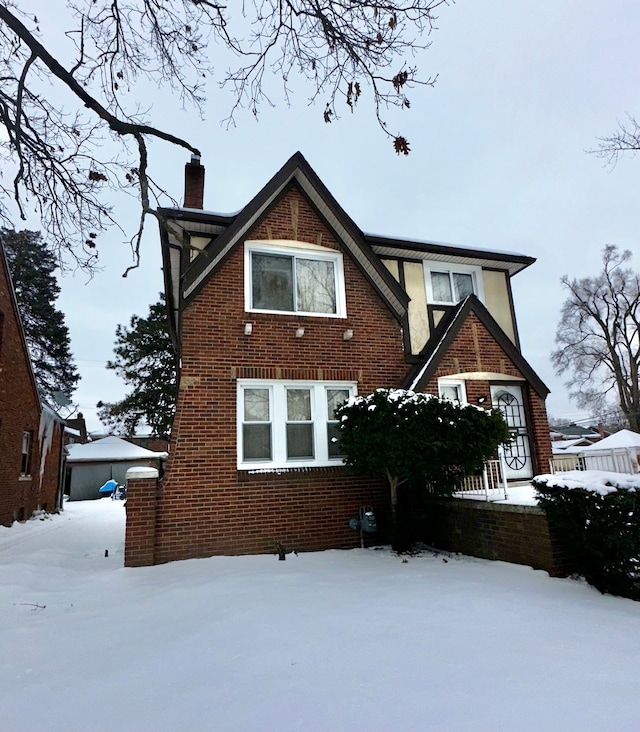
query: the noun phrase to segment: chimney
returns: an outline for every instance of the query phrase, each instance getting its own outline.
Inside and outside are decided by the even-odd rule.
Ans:
[[[200,156],[193,154],[190,162],[185,165],[184,208],[203,209],[205,167],[200,164]]]

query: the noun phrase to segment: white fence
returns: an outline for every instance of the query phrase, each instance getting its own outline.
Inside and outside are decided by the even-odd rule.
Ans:
[[[554,455],[550,461],[550,472],[554,474],[559,472],[595,470],[631,474],[637,474],[640,470],[635,450],[630,450],[626,448],[618,448],[594,453],[586,452],[563,455],[562,454]]]

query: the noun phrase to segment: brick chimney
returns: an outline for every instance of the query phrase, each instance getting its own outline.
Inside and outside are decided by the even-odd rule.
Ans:
[[[193,154],[190,162],[185,165],[184,208],[203,209],[205,168],[200,164],[200,156]]]

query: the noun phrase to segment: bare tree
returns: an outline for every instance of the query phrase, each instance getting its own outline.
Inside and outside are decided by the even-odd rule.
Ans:
[[[239,108],[247,108],[255,115],[261,103],[271,103],[265,77],[273,75],[281,81],[285,98],[288,102],[292,77],[299,75],[309,84],[311,101],[320,102],[326,123],[335,119],[340,99],[352,112],[361,95],[368,89],[378,123],[398,153],[409,154],[409,143],[402,135],[389,133],[382,111],[390,105],[409,108],[406,90],[416,84],[433,85],[435,78],[418,78],[417,69],[407,64],[407,57],[429,46],[428,37],[435,24],[434,11],[449,0],[325,0],[256,0],[234,3],[234,9],[210,0],[49,0],[59,6],[59,17],[68,17],[68,28],[59,38],[28,9],[28,0],[0,0],[0,127],[0,156],[7,179],[0,181],[0,223],[10,224],[9,199],[13,199],[20,217],[24,219],[27,205],[35,207],[52,240],[57,241],[61,253],[71,253],[80,265],[90,268],[95,264],[97,235],[116,220],[104,194],[121,189],[138,196],[141,204],[140,222],[130,241],[136,267],[145,217],[154,214],[163,192],[149,173],[148,141],[155,139],[200,155],[196,145],[152,123],[152,111],[139,108],[140,86],[152,82],[178,96],[182,104],[202,111],[206,85],[211,78],[232,91],[228,122],[232,124]],[[234,61],[225,74],[215,75],[211,56],[224,50]],[[105,155],[105,140],[116,143],[114,156]]]
[[[599,145],[595,150],[591,151],[597,155],[606,159],[611,165],[615,165],[622,154],[627,153],[634,155],[640,150],[640,125],[634,117],[627,113],[625,122],[618,122],[618,129],[611,135],[606,137],[598,138]]]
[[[560,281],[570,294],[564,304],[555,339],[559,347],[551,356],[558,374],[568,372],[572,377],[567,385],[580,406],[592,408],[595,412],[602,411],[607,400],[613,395],[632,430],[640,432],[640,275],[626,266],[632,256],[630,251],[619,252],[616,246],[608,245],[603,251],[603,270],[598,276],[571,280],[566,276]]]

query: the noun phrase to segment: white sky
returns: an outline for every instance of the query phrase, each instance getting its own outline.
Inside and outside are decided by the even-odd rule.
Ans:
[[[459,0],[442,11],[431,49],[417,59],[423,75],[439,74],[436,87],[412,90],[410,111],[388,113],[389,130],[405,134],[413,150],[408,158],[396,156],[376,125],[364,98],[353,116],[345,109],[342,119],[328,126],[322,122],[323,103],[308,107],[308,90],[300,85],[290,109],[276,92],[277,108],[263,107],[258,124],[248,112],[238,114],[236,128],[228,130],[219,123],[228,113],[231,97],[213,88],[205,122],[180,111],[179,103],[153,97],[142,102],[156,104],[156,119],[168,130],[186,137],[202,150],[206,174],[205,208],[225,213],[241,209],[296,150],[300,150],[351,217],[367,232],[519,252],[536,257],[538,262],[512,280],[523,353],[552,391],[547,404],[551,415],[572,418],[584,416],[567,398],[562,379],[555,377],[549,360],[563,296],[558,279],[564,274],[586,276],[598,272],[602,247],[609,242],[640,253],[640,159],[623,159],[613,171],[585,151],[596,146],[596,137],[611,133],[626,111],[640,117],[640,53],[637,40],[640,27],[640,4],[635,0],[612,0],[605,6],[594,0],[539,0],[532,2]],[[158,233],[151,221],[144,241],[142,267],[124,279],[120,278],[131,257],[118,231],[103,238],[100,251],[104,270],[87,283],[85,276],[64,277],[59,305],[65,312],[82,381],[75,396],[91,430],[101,429],[93,408],[98,399],[110,401],[124,396],[124,385],[103,365],[111,357],[116,324],[128,322],[132,314],[146,315],[162,287]],[[180,200],[185,152],[152,143],[152,173]],[[137,213],[129,201],[116,210],[124,227],[133,230]]]

